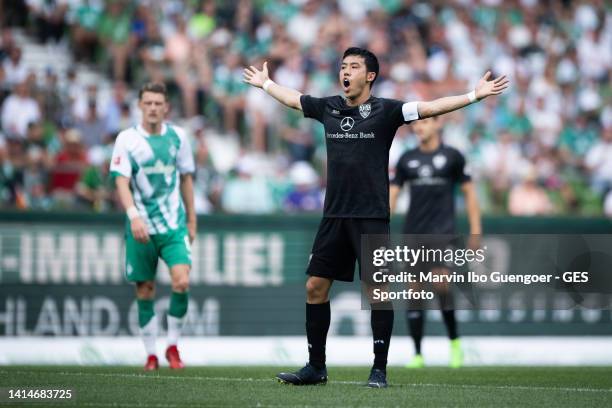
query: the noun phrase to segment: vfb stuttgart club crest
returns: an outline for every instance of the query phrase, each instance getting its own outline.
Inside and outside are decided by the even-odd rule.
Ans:
[[[443,168],[447,161],[446,157],[442,154],[438,154],[434,156],[432,161],[434,166],[438,169],[439,169]]]
[[[359,106],[359,112],[360,114],[364,119],[368,117],[371,111],[371,104],[367,103],[369,104],[364,104]]]

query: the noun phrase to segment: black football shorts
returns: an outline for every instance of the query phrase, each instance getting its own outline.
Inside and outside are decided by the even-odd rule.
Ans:
[[[323,217],[313,244],[309,263],[306,271],[307,275],[327,278],[329,279],[350,282],[354,281],[355,261],[359,261],[359,266],[363,267],[361,256],[361,236],[366,234],[389,235],[390,231],[389,220],[385,219],[359,218],[331,218]]]

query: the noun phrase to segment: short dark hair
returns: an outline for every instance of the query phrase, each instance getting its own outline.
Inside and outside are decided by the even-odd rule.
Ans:
[[[349,56],[359,56],[363,58],[365,62],[366,68],[366,72],[374,72],[376,75],[374,79],[370,84],[370,88],[372,88],[374,83],[378,77],[379,71],[379,63],[377,58],[374,53],[366,49],[357,47],[350,47],[345,51],[343,55],[342,60]]]
[[[147,92],[158,93],[164,95],[164,97],[167,101],[167,90],[165,84],[160,82],[146,82],[140,89],[138,95],[139,100],[141,100],[144,93]]]

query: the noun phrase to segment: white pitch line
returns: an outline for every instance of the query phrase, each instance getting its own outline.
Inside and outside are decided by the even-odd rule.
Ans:
[[[206,405],[199,402],[197,403],[182,403],[178,404],[162,403],[135,403],[131,402],[119,403],[103,403],[87,402],[85,403],[79,403],[79,406],[104,407],[115,407],[119,408],[124,407],[144,407],[167,408],[195,407],[199,407],[216,406],[214,405]],[[252,405],[257,408],[287,408],[289,405],[271,405],[256,403],[258,404]],[[60,403],[54,404],[53,403],[50,405],[66,405],[65,401]],[[309,407],[306,405],[294,405],[294,407]]]
[[[139,403],[135,402],[115,403],[89,402],[78,402],[78,406],[104,407],[144,407],[167,408],[174,408],[179,407],[179,404],[153,403]],[[63,402],[45,401],[46,404],[61,406],[65,406],[66,404],[70,404],[70,402]],[[196,404],[188,405],[180,404],[180,406],[196,406]]]
[[[570,387],[556,387],[534,386],[512,385],[492,385],[437,383],[391,383],[391,387],[436,387],[474,389],[526,390],[556,391],[565,392],[583,392],[608,393],[612,392],[612,388],[605,389]],[[120,378],[158,379],[208,381],[231,382],[270,382],[275,379],[251,378],[213,377],[191,376],[154,375],[136,374],[112,373],[64,372],[55,372],[56,375],[73,376],[115,377]],[[351,381],[340,381],[330,380],[329,384],[354,385],[365,385],[365,382]],[[2,370],[1,373],[8,374],[41,374],[41,371],[6,371]]]

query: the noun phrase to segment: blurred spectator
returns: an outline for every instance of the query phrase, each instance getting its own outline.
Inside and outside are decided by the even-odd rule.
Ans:
[[[76,205],[76,186],[87,164],[87,154],[81,142],[81,135],[77,129],[69,129],[64,132],[63,139],[63,147],[57,155],[51,173],[49,185],[55,204],[60,207],[69,207]]]
[[[588,152],[585,159],[585,164],[591,175],[591,184],[593,189],[604,197],[606,193],[612,189],[612,126],[608,126],[603,131],[601,138]]]
[[[604,202],[604,213],[607,217],[612,218],[612,191],[606,195]]]
[[[289,174],[293,187],[285,199],[284,204],[284,209],[289,212],[313,212],[321,210],[323,204],[322,193],[319,187],[319,179],[314,169],[306,162],[295,162],[290,170]]]
[[[87,111],[85,117],[77,119],[75,126],[82,138],[82,142],[85,148],[89,148],[98,145],[106,144],[107,128],[105,121],[98,115],[97,103],[94,98],[88,102]]]
[[[89,165],[83,171],[76,185],[76,193],[81,202],[89,209],[92,209],[98,212],[110,210],[111,204],[111,193],[113,188],[111,180],[109,176],[109,168],[110,162],[109,157],[105,148],[101,146],[97,146],[90,149],[88,153],[88,161]]]
[[[597,80],[602,80],[609,74],[611,62],[612,54],[610,50],[612,49],[612,40],[609,29],[605,33],[606,25],[604,21],[599,21],[596,15],[595,20],[598,27],[589,28],[584,31],[579,40],[576,47],[580,63],[579,66],[583,75],[587,78]],[[587,5],[582,4],[578,9]]]
[[[222,206],[225,211],[229,213],[236,213],[259,214],[271,213],[275,210],[273,197],[269,187],[265,179],[255,174],[256,173],[257,161],[247,156],[240,159],[236,168],[236,176],[230,179],[226,182],[222,197]]]
[[[287,30],[292,39],[299,43],[302,47],[306,48],[312,45],[316,40],[321,23],[321,19],[317,15],[317,2],[312,0],[307,0],[300,11],[296,14],[288,21]]]
[[[107,134],[116,134],[121,130],[131,125],[130,121],[132,120],[130,108],[130,102],[127,85],[121,81],[116,81],[113,86],[113,95],[102,110],[104,114],[105,129]]]
[[[105,9],[101,16],[97,26],[97,31],[100,37],[102,43],[108,50],[112,65],[112,75],[113,79],[122,81],[126,79],[128,58],[132,49],[132,44],[130,34],[132,3],[126,0],[109,0],[105,2]]]
[[[139,45],[139,55],[144,65],[147,77],[152,81],[158,82],[162,82],[165,80],[164,65],[166,54],[164,40],[162,37],[159,25],[154,19],[146,24],[146,35]]]
[[[195,136],[196,142],[195,156],[196,170],[194,181],[194,198],[196,213],[201,214],[211,213],[220,208],[221,194],[223,190],[223,184],[222,177],[219,175],[210,161],[210,153],[204,135],[203,128],[201,125],[196,128]]]
[[[269,96],[255,88],[251,87],[246,91],[245,103],[246,117],[250,130],[250,146],[256,151],[263,153],[267,151],[268,145],[267,137],[269,132],[272,131],[271,126],[275,125],[274,115],[278,113],[280,107],[275,103],[270,103]]]
[[[29,9],[29,13],[34,17],[35,26],[37,30],[36,33],[40,42],[45,43],[52,39],[57,43],[62,39],[66,26],[65,18],[68,7],[68,1],[64,0],[25,0]]]
[[[535,98],[535,105],[530,110],[528,116],[530,122],[533,126],[535,135],[545,146],[551,146],[557,143],[557,138],[561,129],[562,123],[559,113],[552,109],[546,107],[546,100],[545,96],[539,96]]]
[[[73,15],[73,23],[71,28],[72,44],[75,57],[78,61],[94,62],[96,55],[96,50],[99,40],[96,30],[102,13],[102,10],[98,3],[93,1],[81,1],[71,10]]]
[[[10,28],[3,28],[0,32],[0,63],[3,63],[5,59],[9,56],[12,49],[16,47],[16,46],[12,32]]]
[[[67,69],[65,80],[60,83],[59,92],[64,105],[63,108],[65,115],[70,117],[74,116],[74,107],[75,101],[85,93],[85,86],[79,80],[76,70],[72,67]]]
[[[298,52],[295,52],[286,58],[285,62],[280,66],[276,72],[275,77],[283,85],[293,89],[304,89],[306,80],[305,74],[303,71],[303,66],[304,62],[301,56]]]
[[[200,9],[194,12],[189,20],[188,25],[189,32],[191,37],[197,40],[200,40],[208,36],[216,27],[215,10],[215,2],[211,0],[200,1]]]
[[[12,88],[18,84],[24,82],[27,76],[27,69],[22,59],[22,50],[18,47],[13,47],[8,49],[8,55],[3,62],[4,82],[7,84],[8,88]]]
[[[522,183],[514,186],[511,190],[509,196],[509,214],[517,216],[549,215],[553,213],[554,208],[545,190],[537,185],[537,175],[534,169],[530,169],[527,173],[524,178]]]
[[[48,158],[46,150],[38,145],[33,145],[28,148],[27,153],[26,165],[24,170],[23,181],[23,190],[25,197],[26,206],[31,209],[45,210],[50,208],[51,202],[47,192],[49,171]]]
[[[239,116],[244,109],[246,86],[243,81],[242,72],[243,68],[241,62],[239,54],[230,51],[225,58],[225,64],[218,66],[214,73],[214,94],[221,106],[223,111],[223,125],[227,132],[238,134],[238,124]]]
[[[45,72],[45,81],[39,93],[39,104],[41,108],[43,119],[48,122],[58,122],[62,119],[64,106],[67,101],[63,100],[58,83],[58,75],[52,68],[48,67]]]
[[[579,115],[564,128],[560,135],[559,144],[561,154],[564,160],[571,165],[582,167],[585,156],[597,140],[598,136],[598,130],[596,126],[589,124],[586,117]]]
[[[26,134],[25,143],[26,148],[33,147],[41,148],[42,149],[46,149],[46,142],[44,139],[44,135],[43,126],[41,122],[29,122]]]
[[[7,138],[25,139],[28,125],[39,120],[41,116],[38,104],[30,95],[26,82],[21,82],[16,85],[12,94],[6,98],[2,106],[2,112],[1,114],[3,130]]]
[[[289,155],[291,162],[302,161],[308,162],[312,159],[315,149],[315,141],[312,132],[312,128],[307,120],[303,120],[303,115],[301,112],[289,111],[286,115],[280,130],[281,137],[286,142]]]
[[[278,121],[278,115],[284,115],[285,110],[276,103],[272,103],[271,97],[258,89],[253,87],[249,87],[246,92],[245,110],[247,122],[250,130],[249,134],[251,138],[250,143],[251,148],[262,153],[269,151],[272,144],[269,137],[271,133],[276,132],[278,127],[283,121]],[[260,57],[251,61],[250,64],[262,66],[265,61]],[[269,69],[272,75],[276,75],[275,70],[275,66],[269,64]]]
[[[87,120],[90,116],[90,111],[92,106],[95,105],[97,117],[104,117],[105,115],[103,108],[108,105],[107,103],[99,92],[99,88],[97,84],[88,84],[83,91],[83,89],[78,90],[78,88],[72,91],[77,91],[72,106],[72,120],[76,121],[81,120]]]
[[[522,155],[519,144],[515,141],[513,135],[508,132],[504,132],[499,135],[499,142],[490,141],[483,144],[481,157],[483,161],[485,176],[490,183],[493,205],[497,208],[503,208],[506,199],[505,195],[514,183],[521,178],[526,165],[525,160]]]
[[[22,180],[20,169],[15,167],[16,163],[18,167],[21,157],[14,157],[15,163],[10,159],[10,153],[15,153],[15,149],[10,149],[9,148],[9,144],[13,144],[15,142],[7,142],[0,132],[0,206],[11,208],[18,207],[18,200],[19,186]],[[8,151],[13,150],[13,152]]]
[[[182,99],[183,115],[187,117],[193,117],[196,113],[196,84],[191,75],[192,55],[192,44],[187,32],[187,25],[182,17],[176,15],[175,20],[176,29],[174,33],[166,38],[165,46],[166,56],[170,63],[173,71],[173,78],[181,92]]]

